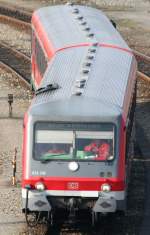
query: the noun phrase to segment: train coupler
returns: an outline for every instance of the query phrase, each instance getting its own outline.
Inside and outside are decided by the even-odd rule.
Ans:
[[[76,221],[76,210],[77,210],[76,206],[76,202],[75,198],[71,198],[70,200],[69,198],[69,203],[68,207],[69,205],[69,210],[68,223],[70,224],[74,224]]]

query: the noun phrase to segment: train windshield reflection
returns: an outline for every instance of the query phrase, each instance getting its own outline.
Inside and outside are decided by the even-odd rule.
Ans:
[[[36,130],[35,136],[34,153],[34,158],[38,160],[51,160],[58,159],[67,160],[75,158],[79,160],[100,160],[98,161],[112,160],[114,157],[114,132],[112,131],[95,132],[85,131],[62,131],[40,130]]]

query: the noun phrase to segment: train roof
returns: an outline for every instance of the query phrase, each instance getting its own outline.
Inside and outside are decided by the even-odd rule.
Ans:
[[[76,6],[72,9],[70,6],[59,6],[44,8],[35,13],[40,16],[45,27],[48,22],[56,27],[53,35],[51,25],[47,30],[50,38],[55,47],[59,49],[50,61],[46,72],[39,88],[46,87],[50,84],[58,84],[58,89],[51,91],[49,91],[36,95],[32,103],[32,107],[31,111],[32,115],[36,114],[49,117],[50,120],[65,121],[80,121],[84,119],[84,121],[94,121],[98,120],[105,121],[112,121],[125,112],[125,110],[129,105],[136,78],[136,61],[127,45],[104,14],[100,11],[89,7],[80,6]],[[91,38],[84,35],[86,33],[81,31],[78,20],[72,14],[73,9],[77,9],[81,12],[84,19],[90,25],[90,29],[94,34]],[[69,26],[69,33],[65,31]],[[78,38],[74,36],[78,34]]]
[[[60,122],[96,122],[115,123],[121,116],[121,110],[115,106],[107,105],[106,104],[95,99],[82,97],[74,96],[73,95],[70,99],[60,100],[56,100],[52,102],[42,103],[38,105],[33,105],[31,109],[30,110],[30,115],[35,117],[37,119],[42,121],[43,120],[50,121],[55,122],[53,121]]]
[[[98,42],[104,44],[115,45],[126,49],[130,49],[126,43],[122,38],[118,31],[114,27],[110,21],[102,11],[90,7],[77,5],[72,6],[68,5],[59,5],[55,6],[45,7],[34,12],[32,19],[32,23],[38,33],[38,35],[40,38],[47,53],[48,47],[46,44],[49,40],[49,49],[55,52],[60,49],[72,46],[73,45],[77,45],[94,42]]]

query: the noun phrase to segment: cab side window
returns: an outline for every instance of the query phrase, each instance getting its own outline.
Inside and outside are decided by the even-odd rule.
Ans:
[[[36,36],[35,38],[35,55],[36,63],[38,67],[39,71],[41,75],[42,76],[43,76],[46,70],[47,66],[47,60],[43,50]]]

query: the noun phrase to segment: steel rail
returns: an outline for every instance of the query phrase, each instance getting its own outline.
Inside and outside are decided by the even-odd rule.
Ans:
[[[145,61],[145,62],[150,63],[150,57],[146,55],[145,55],[142,53],[135,50],[133,50],[133,54],[134,54],[136,58],[140,58]]]
[[[14,54],[18,55],[23,58],[25,59],[23,60],[26,60],[29,64],[31,61],[30,57],[19,51],[9,46],[3,42],[0,42],[0,47],[4,47],[8,49],[9,50],[11,50]]]
[[[150,82],[150,77],[143,73],[139,71],[137,73],[137,77],[138,77],[142,80],[148,82]]]
[[[27,11],[19,9],[18,9],[14,6],[9,6],[5,3],[4,5],[4,3],[0,3],[0,14],[2,14],[6,16],[10,16],[10,17],[18,19],[22,21],[30,23],[31,22],[32,12]]]
[[[5,22],[11,24],[16,25],[27,30],[31,30],[31,24],[27,22],[23,21],[19,19],[14,18],[10,16],[7,16],[0,14],[0,22]]]
[[[6,67],[4,68],[12,72],[17,76],[23,80],[28,84],[30,83],[31,76],[30,67],[31,61],[30,63],[30,58],[24,54],[8,46],[3,43],[0,43],[0,57],[1,67]]]
[[[30,83],[24,79],[24,77],[19,74],[12,68],[3,62],[0,61],[0,68],[1,68],[7,71],[8,72],[12,73],[13,74],[18,78],[21,80],[19,81],[21,81],[28,87],[26,88],[30,88]]]

